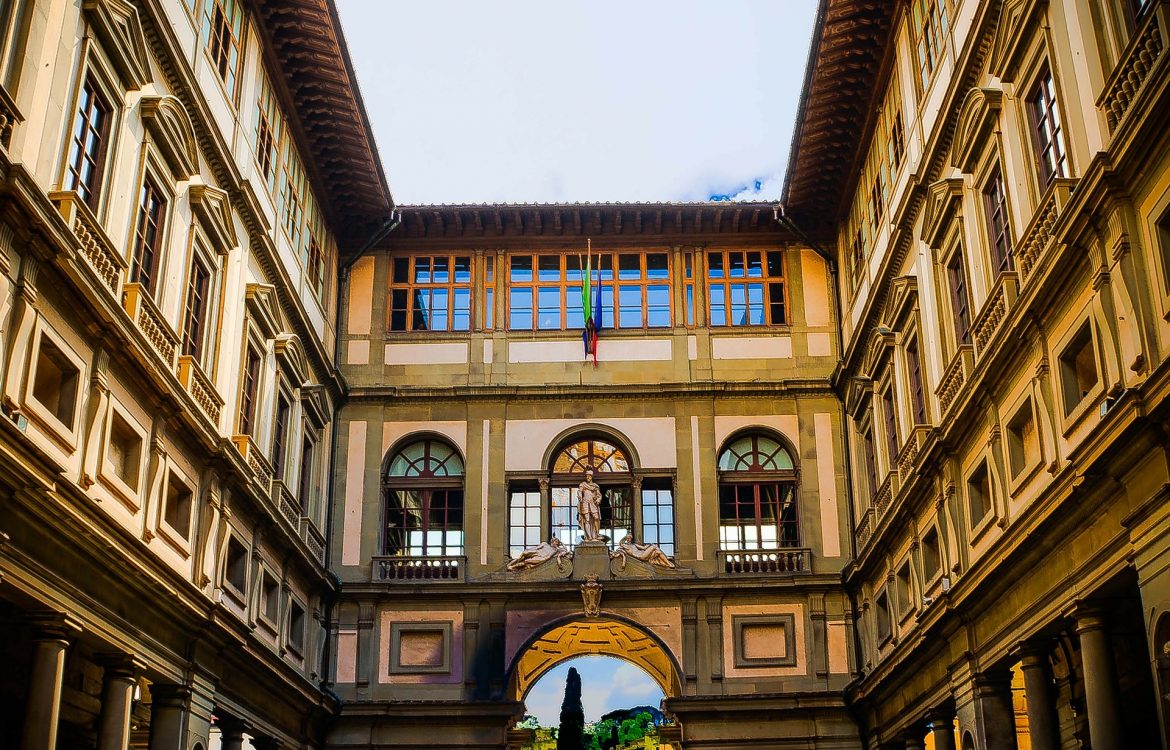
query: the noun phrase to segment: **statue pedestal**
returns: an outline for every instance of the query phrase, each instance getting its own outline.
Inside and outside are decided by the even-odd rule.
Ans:
[[[581,541],[576,546],[573,556],[573,580],[584,580],[588,574],[595,574],[599,580],[609,580],[613,578],[610,568],[610,551],[607,543],[602,541]]]

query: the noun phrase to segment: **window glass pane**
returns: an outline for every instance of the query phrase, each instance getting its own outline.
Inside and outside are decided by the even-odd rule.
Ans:
[[[560,256],[554,255],[542,255],[538,256],[538,277],[540,281],[557,281],[561,279],[560,266]]]
[[[747,275],[750,277],[763,277],[762,257],[760,252],[749,252],[747,255]]]
[[[532,328],[532,311],[533,295],[531,289],[519,288],[513,288],[510,293],[510,312],[509,327],[513,329],[527,330]]]
[[[582,306],[582,288],[579,286],[575,287],[567,287],[566,292],[567,297],[566,302],[567,311],[566,320],[566,328],[571,329],[575,329],[584,328],[585,324]]]
[[[454,291],[454,312],[452,322],[451,330],[464,331],[469,330],[470,326],[470,288],[456,288]]]
[[[646,256],[647,258],[647,269],[646,278],[653,280],[660,280],[669,278],[668,269],[668,256],[665,254],[650,254]]]
[[[722,326],[727,324],[726,298],[726,290],[725,285],[721,284],[711,285],[709,290],[710,302],[710,324],[713,326]]]
[[[432,281],[435,283],[447,283],[450,279],[449,258],[442,256],[433,258],[432,273]]]
[[[621,328],[636,328],[642,326],[642,289],[638,286],[628,286],[624,285],[619,288],[620,309],[619,324]]]
[[[570,255],[565,257],[565,261],[566,269],[564,277],[567,281],[581,281],[585,277],[583,264],[587,264],[583,259],[577,256]],[[592,270],[596,273],[597,265],[597,259],[593,258]]]
[[[782,257],[780,252],[774,251],[767,252],[767,272],[769,276],[782,276]]]
[[[647,287],[647,324],[651,327],[667,327],[671,325],[670,314],[670,288],[665,285]]]
[[[723,259],[722,253],[718,252],[708,253],[708,276],[713,279],[719,279],[724,278]]]
[[[746,286],[743,284],[732,284],[730,287],[731,297],[730,322],[734,325],[743,325],[747,324],[747,305]]]
[[[470,283],[471,279],[471,257],[456,257],[454,268],[454,281],[458,283]]]
[[[610,285],[601,287],[602,328],[613,328],[614,324],[613,311],[614,311],[613,296],[613,287]]]
[[[749,325],[765,325],[765,311],[763,301],[763,285],[758,283],[748,284],[748,293]]]
[[[728,252],[728,275],[732,278],[743,278],[746,274],[746,266],[743,252]]]
[[[449,293],[447,289],[443,288],[436,288],[432,290],[431,305],[431,322],[429,330],[438,331],[444,331],[448,330],[449,301]]]
[[[409,258],[395,258],[393,264],[393,282],[398,283],[408,283],[409,279]]]
[[[783,285],[776,283],[768,284],[769,294],[770,322],[775,325],[786,323],[786,319],[783,295]]]
[[[510,277],[513,282],[528,282],[532,281],[532,260],[531,256],[512,256],[511,261],[511,266]]]
[[[430,257],[415,257],[415,283],[428,283],[431,281],[430,270]]]
[[[685,291],[686,315],[686,325],[694,325],[695,321],[694,310],[694,290],[693,285],[687,284]]]
[[[640,256],[636,254],[621,254],[619,257],[619,274],[618,278],[622,280],[632,280],[641,278]]]
[[[494,327],[494,289],[486,289],[485,294],[484,321],[484,327],[489,329]]]
[[[559,330],[561,326],[561,300],[559,287],[543,287],[538,289],[538,304],[539,308],[538,315],[538,328],[545,330]]]

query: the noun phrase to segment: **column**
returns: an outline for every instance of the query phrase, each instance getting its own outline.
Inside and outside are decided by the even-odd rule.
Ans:
[[[130,734],[130,719],[138,669],[132,659],[125,655],[117,654],[98,657],[97,661],[104,667],[104,682],[101,709],[98,721],[98,750],[127,750]]]
[[[250,744],[257,750],[279,750],[280,744],[276,739],[269,737],[255,737],[250,739]]]
[[[245,723],[235,718],[227,717],[218,719],[216,725],[220,733],[221,743],[221,750],[243,750],[243,736],[245,728]]]
[[[1094,609],[1079,609],[1076,614],[1076,629],[1080,642],[1091,743],[1093,750],[1122,750],[1124,745],[1119,717],[1119,691],[1114,670],[1113,655],[1105,618],[1101,611]]]
[[[1030,740],[1033,750],[1059,750],[1060,746],[1058,715],[1056,709],[1055,687],[1049,661],[1050,648],[1041,644],[1025,643],[1021,651],[1021,668],[1024,680]]]
[[[975,694],[977,698],[979,720],[982,726],[984,742],[987,748],[997,750],[1013,750],[1017,749],[1010,672],[981,673],[975,679]]]
[[[33,639],[34,649],[21,746],[22,750],[54,750],[56,745],[63,677],[66,653],[71,639],[80,630],[67,622],[63,616],[51,614],[37,617],[40,631]]]
[[[149,743],[149,750],[178,750],[184,746],[183,741],[185,727],[187,708],[191,692],[186,686],[157,684],[151,687],[151,719]]]
[[[956,750],[955,739],[954,716],[953,712],[939,710],[929,715],[928,719],[935,750]]]
[[[920,727],[915,727],[911,732],[906,735],[905,742],[905,746],[906,750],[924,750],[924,743]]]

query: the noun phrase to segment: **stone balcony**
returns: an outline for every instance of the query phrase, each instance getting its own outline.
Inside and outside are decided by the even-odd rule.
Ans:
[[[105,230],[92,213],[88,206],[75,191],[60,191],[51,193],[49,197],[79,242],[82,257],[112,295],[117,296],[126,273],[127,263],[116,250],[107,235]]]
[[[183,355],[178,358],[178,379],[210,421],[218,427],[224,402],[214,385],[195,358],[188,355]]]
[[[1155,69],[1165,65],[1165,50],[1170,42],[1170,11],[1166,2],[1154,3],[1125,48],[1097,103],[1104,112],[1111,132],[1116,130],[1129,111],[1132,103],[1140,94],[1146,82],[1152,78]]]
[[[773,550],[718,550],[715,555],[724,573],[737,576],[761,576],[803,574],[812,572],[811,559],[811,550],[807,548],[786,548]]]
[[[407,583],[428,581],[447,582],[463,582],[465,578],[466,557],[460,556],[377,556],[372,558],[371,580]]]
[[[158,308],[147,289],[141,283],[125,283],[123,287],[123,307],[128,315],[145,337],[152,349],[166,364],[169,371],[174,368],[179,345],[179,338]]]

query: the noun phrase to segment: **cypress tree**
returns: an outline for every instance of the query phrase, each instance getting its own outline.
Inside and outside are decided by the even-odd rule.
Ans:
[[[560,721],[557,742],[557,750],[584,750],[584,715],[581,697],[581,680],[579,674],[575,668],[571,667],[568,673],[565,691],[560,713]]]

